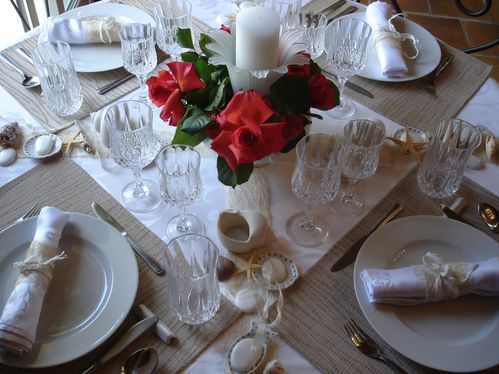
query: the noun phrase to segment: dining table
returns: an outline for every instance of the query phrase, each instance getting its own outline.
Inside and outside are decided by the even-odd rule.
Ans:
[[[383,363],[365,356],[354,347],[342,325],[352,317],[380,345],[389,357],[410,373],[487,370],[492,373],[499,371],[499,360],[484,353],[483,366],[478,346],[482,337],[468,331],[438,338],[439,322],[448,319],[447,332],[462,318],[469,318],[486,335],[493,334],[492,342],[499,343],[499,298],[483,301],[484,307],[480,313],[480,299],[450,300],[444,308],[448,315],[437,308],[413,307],[421,323],[400,328],[401,340],[408,340],[399,346],[393,342],[393,334],[386,336],[381,325],[372,326],[360,306],[361,298],[353,287],[357,271],[353,264],[333,274],[329,269],[355,241],[370,230],[393,202],[404,203],[405,209],[400,216],[442,216],[440,204],[450,205],[455,198],[463,196],[466,205],[461,214],[475,225],[475,229],[498,243],[499,237],[487,228],[477,213],[477,203],[485,201],[499,208],[499,163],[487,162],[480,168],[466,168],[461,189],[451,198],[436,200],[425,196],[418,187],[416,176],[419,161],[409,155],[399,156],[393,144],[386,144],[377,172],[371,177],[358,182],[355,187],[366,199],[366,212],[359,217],[349,218],[335,214],[328,205],[317,207],[317,214],[327,222],[330,232],[324,243],[316,247],[308,248],[298,246],[286,236],[286,220],[306,207],[291,191],[291,178],[296,159],[294,151],[283,154],[255,170],[267,188],[271,227],[278,240],[265,247],[252,251],[253,255],[275,252],[292,259],[298,269],[299,276],[294,285],[283,291],[284,303],[281,322],[275,328],[277,336],[269,342],[265,361],[279,360],[287,373],[385,373],[388,369]],[[166,240],[165,225],[179,210],[162,202],[159,207],[148,213],[132,213],[120,203],[120,189],[133,178],[131,172],[116,165],[109,154],[95,155],[84,151],[79,143],[75,143],[72,150],[46,160],[27,158],[19,149],[17,161],[0,169],[0,226],[5,227],[34,203],[58,206],[67,211],[93,215],[89,204],[96,200],[106,207],[160,263]],[[490,71],[485,64],[439,41],[441,49],[458,56],[458,61],[439,77],[437,93],[430,93],[417,89],[424,77],[406,82],[381,82],[362,77],[352,78],[353,82],[371,91],[375,98],[369,98],[347,88],[345,93],[356,102],[356,111],[352,118],[343,120],[334,119],[318,110],[323,119],[314,118],[309,131],[341,135],[345,124],[351,119],[361,118],[382,121],[388,137],[406,126],[431,131],[442,118],[455,117],[486,129],[499,136],[499,82],[487,76]],[[243,313],[233,306],[231,290],[225,290],[220,311],[206,326],[187,326],[178,322],[169,307],[165,276],[156,276],[138,257],[139,283],[135,304],[144,303],[177,334],[177,343],[167,345],[151,332],[139,338],[123,352],[101,368],[98,373],[117,372],[128,355],[141,347],[152,346],[160,352],[157,373],[227,373],[227,356],[233,342],[248,331],[256,315]],[[91,90],[126,73],[123,68],[102,72],[79,72],[88,109],[70,124],[43,112],[43,103],[38,91],[38,101],[32,101],[20,83],[15,87],[15,75],[2,66],[0,70],[0,118],[4,123],[18,121],[24,137],[55,131],[67,142],[81,129],[92,129],[93,123],[89,114],[134,94],[138,86],[133,79],[107,95],[96,95]],[[204,222],[206,236],[213,240],[222,253],[227,253],[217,235],[218,212],[227,208],[232,188],[224,186],[217,178],[216,154],[203,142],[197,148],[202,156],[201,165],[202,194],[188,209]],[[52,366],[35,369],[24,366],[18,369],[1,360],[0,373],[24,372],[55,373],[81,372],[112,345],[137,319],[128,309],[120,314],[120,325],[101,329],[105,339],[89,342],[84,354]],[[192,0],[193,29],[199,31],[220,26],[221,15],[231,15],[236,9],[235,3],[227,0]],[[175,129],[161,120],[159,109],[154,108],[153,126],[158,138],[166,144],[172,139]],[[38,30],[34,29],[6,50],[28,70],[35,71],[12,50],[19,44],[35,45]],[[455,350],[457,365],[448,358],[433,358],[422,346],[426,340],[450,356]],[[303,2],[304,9],[324,10],[336,1],[312,0]],[[152,0],[115,1],[135,6],[152,15]],[[143,177],[158,181],[158,172],[153,163],[143,169]],[[403,320],[417,317],[393,311],[398,307],[388,306],[385,312]],[[335,13],[353,4],[361,13],[366,9],[357,3],[346,1]],[[86,7],[98,7],[111,2],[101,1]],[[410,346],[411,334],[415,334],[413,355]],[[7,291],[0,285],[0,301]],[[488,323],[485,327],[480,325],[481,318]],[[157,69],[165,69],[161,61]]]

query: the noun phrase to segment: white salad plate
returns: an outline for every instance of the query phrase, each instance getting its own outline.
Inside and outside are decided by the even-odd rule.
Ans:
[[[101,72],[119,68],[123,66],[120,43],[103,44],[71,44],[71,53],[76,72]],[[66,18],[77,18],[113,16],[118,23],[148,23],[154,26],[155,24],[153,18],[143,11],[134,7],[122,4],[106,3],[97,3],[87,6],[77,8],[67,12],[60,16]]]
[[[378,81],[391,82],[400,82],[416,80],[429,74],[436,68],[440,61],[441,57],[441,49],[436,39],[425,29],[411,20],[401,17],[397,17],[394,21],[395,29],[401,33],[408,33],[414,35],[420,42],[420,52],[418,57],[413,60],[405,59],[408,69],[408,73],[402,77],[390,77],[383,75],[374,47],[372,34],[367,44],[367,53],[365,67],[358,75],[362,77]],[[365,13],[354,13],[343,17],[348,17],[357,18],[365,21]],[[403,48],[407,48],[407,51],[411,56],[413,53],[412,47],[406,42],[402,43]],[[327,44],[327,31],[326,33],[326,46]]]
[[[484,233],[466,224],[443,217],[431,216],[413,216],[396,220],[373,233],[366,241],[359,252],[354,269],[354,283],[356,295],[362,311],[373,328],[386,342],[403,355],[423,365],[436,369],[454,372],[465,372],[482,370],[499,364],[497,349],[499,345],[499,299],[495,297],[481,297],[477,295],[465,295],[457,299],[412,306],[401,306],[370,303],[360,276],[362,270],[368,268],[388,269],[420,264],[425,253],[432,252],[441,256],[444,262],[468,261],[475,262],[499,256],[499,244]]]
[[[65,228],[60,243],[68,258],[56,263],[54,271],[54,275],[44,301],[35,343],[31,352],[23,356],[19,356],[3,351],[0,355],[0,362],[11,366],[23,368],[39,368],[57,365],[71,361],[93,350],[105,341],[121,324],[129,312],[135,298],[138,285],[138,272],[136,259],[129,244],[113,227],[91,216],[71,212],[71,217]],[[22,222],[9,227],[0,233],[1,248],[0,253],[0,310],[2,310],[13,289],[18,273],[13,267],[13,263],[24,259],[36,229],[37,217],[33,217]]]

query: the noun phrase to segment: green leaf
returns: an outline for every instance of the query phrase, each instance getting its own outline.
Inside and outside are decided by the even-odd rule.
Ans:
[[[312,60],[310,60],[310,75],[312,75],[317,74],[322,72],[322,71],[318,64],[316,63]]]
[[[185,52],[181,54],[181,57],[182,61],[187,62],[195,63],[200,57],[197,52],[192,51],[188,51],[190,52]]]
[[[193,147],[194,147],[203,141],[206,136],[204,132],[204,131],[199,132],[194,135],[190,135],[182,131],[181,125],[177,125],[176,131],[171,143],[172,144],[180,144],[189,145]]]
[[[331,80],[330,83],[333,89],[333,107],[340,105],[340,95],[339,90],[336,86]]]
[[[181,47],[194,50],[194,47],[192,39],[191,31],[189,28],[183,29],[185,28],[179,28],[176,33],[177,42]]]
[[[278,113],[286,115],[293,114],[299,114],[307,112],[309,109],[309,92],[307,79],[303,77],[284,75],[271,86],[270,91],[270,100],[272,105]]]
[[[237,185],[247,182],[253,170],[253,163],[240,164],[234,173],[228,164],[225,159],[219,156],[217,159],[218,178],[220,182],[227,186],[235,187]]]
[[[213,65],[209,65],[208,63],[201,59],[198,59],[194,64],[196,72],[207,85],[211,83],[212,81],[211,73],[212,73],[214,69]]]
[[[208,112],[210,112],[217,108],[223,107],[225,104],[225,100],[226,96],[227,86],[229,78],[225,76],[225,78],[218,87],[216,91],[215,95],[211,103],[204,109]]]
[[[182,123],[182,131],[190,135],[196,135],[200,131],[204,129],[212,120],[207,116],[205,112],[197,107],[190,106],[184,115]]]
[[[212,38],[205,34],[201,33],[200,36],[199,42],[199,46],[203,53],[208,57],[212,56],[213,54],[214,53],[205,46],[208,44],[214,42],[214,41]]]

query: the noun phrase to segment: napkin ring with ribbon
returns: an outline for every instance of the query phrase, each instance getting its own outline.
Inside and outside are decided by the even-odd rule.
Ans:
[[[392,22],[397,16],[401,16],[407,19],[407,15],[403,13],[399,13],[394,15],[388,19],[388,25],[381,28],[373,32],[374,36],[373,43],[375,48],[378,42],[383,41],[387,42],[401,49],[405,57],[411,60],[415,59],[418,57],[420,50],[420,43],[418,39],[413,35],[408,33],[402,33],[398,32]],[[414,50],[414,54],[410,55],[401,48],[401,43],[406,40],[410,41],[412,46]]]

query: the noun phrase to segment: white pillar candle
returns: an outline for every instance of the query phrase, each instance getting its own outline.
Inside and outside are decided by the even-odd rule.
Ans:
[[[259,70],[272,69],[278,66],[280,19],[276,12],[270,8],[258,7],[249,7],[241,10],[236,17],[236,67],[248,70]]]

